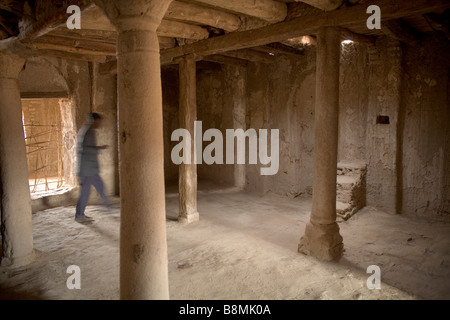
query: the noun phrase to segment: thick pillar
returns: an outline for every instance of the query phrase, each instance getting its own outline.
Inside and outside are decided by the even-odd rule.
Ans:
[[[305,232],[299,243],[298,251],[327,261],[340,259],[343,251],[342,237],[339,233],[339,227],[336,222],[336,189],[337,167],[338,133],[339,91],[339,66],[341,45],[340,32],[332,28],[322,28],[317,35],[316,99],[315,112],[315,137],[313,183],[313,200],[310,221],[306,226]]]
[[[162,100],[159,45],[156,30],[170,3],[170,0],[95,0],[118,30],[117,55],[119,116],[121,215],[120,240],[120,299],[169,299],[165,201]]]
[[[0,54],[0,186],[2,251],[1,264],[8,266],[18,266],[28,264],[33,259],[33,244],[32,215],[28,176],[28,168],[22,120],[22,110],[18,77],[24,65],[25,60],[15,55]]]
[[[180,127],[188,130],[191,137],[191,155],[194,155],[194,123],[196,119],[197,108],[196,103],[196,60],[192,57],[181,58],[179,65],[179,77],[180,81],[179,100],[179,117]],[[179,167],[179,222],[184,223],[191,223],[199,220],[199,214],[197,210],[197,164],[194,163],[194,159],[192,156],[191,164],[187,164],[181,163]]]

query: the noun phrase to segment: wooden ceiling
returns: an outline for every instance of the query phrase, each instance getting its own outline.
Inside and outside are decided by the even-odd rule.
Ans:
[[[344,33],[351,38],[372,41],[375,36],[386,35],[405,42],[412,42],[420,39],[421,35],[428,32],[438,32],[446,34],[449,38],[450,1],[432,0],[346,0],[338,9],[327,12],[304,3],[316,0],[230,0],[177,0],[172,2],[157,32],[159,38],[163,63],[171,63],[175,57],[196,52],[205,60],[226,63],[244,64],[248,61],[271,62],[277,54],[301,55],[304,46],[314,44],[314,28],[308,26],[333,25],[343,27]],[[0,0],[0,40],[16,36],[32,55],[44,55],[91,61],[106,62],[115,59],[117,34],[115,29],[96,5],[91,0]],[[379,4],[382,9],[383,26],[382,30],[368,30],[364,21],[369,16],[365,11],[370,4]],[[69,30],[66,25],[66,20],[71,15],[66,13],[66,8],[72,4],[78,4],[82,10],[81,30]],[[203,49],[212,45],[216,50]],[[252,42],[252,38],[260,40]]]

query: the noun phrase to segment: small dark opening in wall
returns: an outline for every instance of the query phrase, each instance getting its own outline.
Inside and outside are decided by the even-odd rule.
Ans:
[[[377,117],[376,123],[379,124],[390,124],[389,116],[379,115]]]

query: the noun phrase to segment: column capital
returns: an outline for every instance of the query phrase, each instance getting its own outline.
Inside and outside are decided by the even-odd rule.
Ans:
[[[117,28],[118,32],[135,31],[151,31],[155,32],[158,27],[172,0],[129,0],[125,1],[121,0],[94,0],[97,6],[102,9],[113,25]]]
[[[19,74],[23,69],[26,60],[23,58],[17,55],[13,54],[8,54],[0,53],[0,78],[18,78]]]

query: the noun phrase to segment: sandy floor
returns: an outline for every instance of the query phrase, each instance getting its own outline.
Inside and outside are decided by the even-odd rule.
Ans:
[[[208,189],[199,192],[199,210],[202,221],[185,227],[176,222],[178,203],[177,195],[171,191],[167,195],[167,221],[169,260],[170,299],[405,299],[450,299],[450,224],[413,217],[393,216],[369,207],[362,210],[347,222],[340,223],[346,253],[339,263],[323,263],[297,252],[298,241],[309,218],[311,198],[290,199],[270,194],[263,197],[229,190]],[[97,219],[93,225],[82,225],[73,221],[74,207],[60,207],[39,212],[33,215],[36,260],[28,266],[15,269],[0,268],[0,299],[16,298],[41,299],[119,299],[119,237],[120,209],[109,212],[101,206],[88,206],[86,213]],[[368,265],[378,265],[381,269],[381,290],[369,290],[366,286]],[[68,290],[66,268],[71,265],[78,265],[81,269],[81,290]]]

